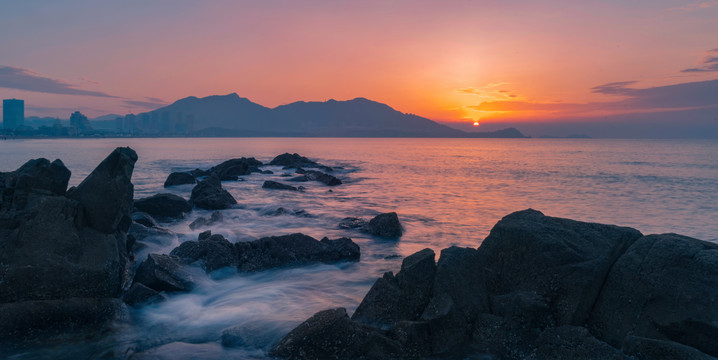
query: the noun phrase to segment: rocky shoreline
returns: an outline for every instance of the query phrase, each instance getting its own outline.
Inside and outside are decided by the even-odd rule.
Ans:
[[[437,261],[434,251],[427,248],[405,258],[398,273],[388,272],[376,281],[351,317],[342,307],[319,312],[289,333],[269,352],[272,357],[292,359],[356,358],[381,359],[452,358],[510,359],[711,359],[718,356],[714,339],[718,332],[718,245],[674,234],[644,236],[635,229],[550,217],[531,209],[509,214],[497,223],[478,249],[453,247],[442,250]],[[221,211],[238,203],[222,186],[222,181],[237,181],[254,173],[272,173],[254,158],[231,159],[211,168],[170,174],[164,185],[195,184],[189,200],[167,193],[133,200],[132,172],[138,155],[130,148],[116,148],[79,186],[67,189],[70,172],[60,160],[33,159],[15,171],[0,174],[0,347],[16,348],[69,334],[91,337],[109,330],[127,314],[126,306],[139,307],[163,300],[174,292],[191,292],[195,284],[187,267],[198,266],[208,273],[228,266],[246,272],[323,262],[359,261],[361,248],[348,237],[318,240],[300,233],[268,237],[234,244],[210,228],[223,220]],[[177,236],[159,224],[185,217],[194,207],[215,211],[210,218],[197,218],[190,227],[207,229],[195,240],[184,241],[168,254],[152,254],[136,260],[134,254],[148,242]],[[281,154],[269,163],[295,172],[292,182],[316,182],[329,187],[341,185],[342,180],[330,174],[333,169],[296,154]],[[397,213],[384,213],[372,219],[344,218],[338,228],[367,233],[378,238],[398,239],[404,234]],[[226,347],[243,342],[242,331],[227,333]],[[302,189],[276,181],[266,191]]]

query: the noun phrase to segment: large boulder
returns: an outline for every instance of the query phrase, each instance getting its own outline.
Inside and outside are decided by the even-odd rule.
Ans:
[[[167,178],[163,185],[165,187],[187,184],[195,184],[196,180],[194,176],[187,172],[173,172]]]
[[[230,193],[222,188],[220,180],[217,176],[209,176],[204,180],[199,182],[192,190],[190,202],[199,208],[210,210],[215,210],[226,209],[237,203]]]
[[[147,213],[156,219],[163,220],[183,218],[186,212],[191,211],[192,207],[190,203],[180,196],[169,193],[160,193],[145,198],[134,200],[134,207],[139,211]]]
[[[131,256],[126,232],[132,222],[131,217],[133,190],[131,176],[137,156],[130,148],[117,148],[78,187],[65,192],[70,173],[59,160],[52,162],[42,159],[30,161],[15,172],[0,174],[0,192],[2,196],[0,207],[0,319],[3,334],[22,334],[59,334],[89,327],[113,318],[117,309],[115,300],[129,283],[129,264]]]
[[[79,202],[83,207],[85,219],[90,227],[107,234],[113,233],[119,229],[126,232],[131,222],[131,214],[133,207],[133,185],[130,180],[137,157],[136,152],[128,147],[126,148],[117,148],[94,169],[92,173],[67,195],[71,198]]]
[[[387,238],[398,238],[403,234],[403,230],[398,218],[397,212],[386,213],[380,214],[371,219],[367,225],[362,228],[362,231],[377,236]]]
[[[478,250],[480,254],[479,268],[485,269],[487,292],[495,298],[516,292],[533,292],[539,297],[544,297],[551,306],[550,311],[557,325],[583,325],[587,319],[611,267],[633,242],[642,236],[636,229],[545,216],[541,212],[530,209],[513,213],[500,220],[493,228]]]
[[[288,235],[267,237],[252,241],[235,243],[238,260],[238,268],[242,271],[258,271],[278,267],[289,266],[317,262],[358,261],[360,253],[359,246],[347,238],[332,240],[325,238],[320,241],[304,234],[296,233]]]
[[[344,308],[338,308],[319,312],[301,324],[284,337],[271,351],[269,355],[290,359],[395,359],[402,358],[403,354],[399,343],[387,337],[377,329],[353,321],[348,317]]]
[[[316,162],[311,160],[296,153],[293,154],[285,153],[275,157],[268,165],[276,165],[283,166],[287,168],[317,167],[321,165]]]
[[[614,264],[595,303],[589,323],[592,332],[612,345],[621,348],[629,336],[671,341],[692,347],[714,357],[718,357],[718,254],[718,244],[711,243],[675,234],[645,236],[634,243]]]
[[[434,252],[427,248],[405,258],[402,263],[401,269],[395,277],[391,272],[385,273],[383,277],[377,280],[360,304],[352,316],[352,320],[379,326],[387,326],[402,320],[415,321],[420,319],[431,297],[436,269]]]

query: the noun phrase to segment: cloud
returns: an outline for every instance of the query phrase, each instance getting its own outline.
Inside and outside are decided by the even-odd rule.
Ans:
[[[709,72],[718,71],[718,48],[707,51],[708,55],[704,57],[704,58],[701,62],[698,67],[684,69],[680,72],[686,73],[701,72]]]
[[[62,80],[45,77],[38,74],[30,70],[8,66],[0,66],[0,87],[34,92],[69,95],[89,96],[115,98],[117,97],[102,92],[85,90],[79,88]]]
[[[718,106],[718,80],[708,80],[710,81],[693,82],[664,86],[651,87],[642,89],[629,87],[635,81],[616,82],[597,86],[591,89],[595,92],[608,95],[622,95],[628,98],[618,101],[579,103],[553,103],[509,100],[486,101],[470,108],[480,111],[495,112],[529,113],[535,117],[537,113],[555,117],[576,116],[591,116],[603,114],[638,113],[672,111],[709,108]]]
[[[124,100],[123,102],[128,105],[127,108],[132,108],[137,107],[149,109],[156,109],[167,105],[167,102],[157,98],[145,97],[145,100]]]
[[[468,87],[464,88],[461,88],[456,90],[457,92],[467,94],[480,95],[481,93],[482,92],[477,89],[472,87]]]
[[[634,89],[631,89],[626,86],[634,84],[637,82],[635,81],[625,81],[621,82],[614,82],[596,86],[590,89],[592,92],[597,93],[611,95],[630,95]]]

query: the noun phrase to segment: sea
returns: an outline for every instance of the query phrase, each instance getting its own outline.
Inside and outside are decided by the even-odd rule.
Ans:
[[[428,247],[438,254],[447,246],[478,247],[496,222],[511,212],[532,208],[551,216],[633,227],[645,234],[676,233],[718,243],[718,140],[501,139],[330,138],[113,138],[109,139],[17,139],[0,141],[0,171],[13,171],[31,158],[61,159],[72,172],[70,186],[79,184],[115,147],[130,146],[139,156],[133,175],[135,199],[167,191],[188,198],[193,185],[162,188],[169,172],[208,168],[231,158],[254,157],[265,163],[283,152],[297,153],[331,167],[344,184],[332,188],[318,182],[302,183],[304,192],[261,189],[264,180],[286,181],[289,170],[267,165],[275,174],[251,174],[222,184],[239,202],[232,209],[222,210],[224,221],[210,227],[213,234],[223,234],[231,243],[300,232],[318,239],[350,237],[362,248],[359,262],[316,264],[242,274],[233,269],[221,269],[208,275],[197,267],[191,269],[199,287],[187,294],[169,294],[166,301],[137,309],[130,308],[114,329],[98,338],[46,343],[5,355],[13,359],[141,358],[164,359],[266,359],[267,353],[286,333],[318,311],[344,306],[351,315],[376,279],[388,271],[398,272],[403,257]],[[370,218],[380,213],[396,211],[405,231],[400,240],[379,239],[357,231],[337,227],[344,217]],[[202,229],[190,230],[189,223],[212,212],[195,209],[182,220],[160,224],[176,233],[176,238],[150,243],[136,254],[140,261],[150,253],[168,253],[182,241],[195,240]],[[221,346],[222,331],[237,327],[243,335],[243,343],[233,348]],[[273,215],[281,207],[293,211],[280,215]]]

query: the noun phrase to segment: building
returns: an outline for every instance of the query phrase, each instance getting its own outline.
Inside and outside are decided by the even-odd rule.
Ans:
[[[92,130],[92,126],[91,125],[88,118],[79,111],[76,111],[70,115],[70,121],[71,127],[75,128],[78,133],[81,133]]]
[[[3,123],[4,129],[8,130],[12,130],[16,128],[22,127],[24,124],[24,100],[10,99],[4,99],[3,102]]]

